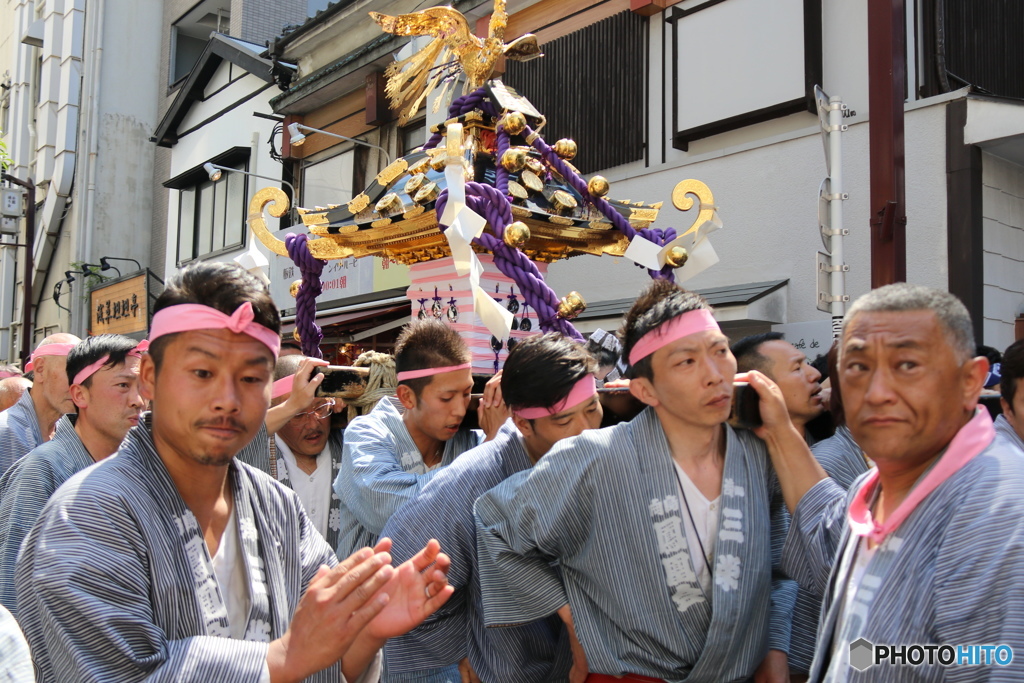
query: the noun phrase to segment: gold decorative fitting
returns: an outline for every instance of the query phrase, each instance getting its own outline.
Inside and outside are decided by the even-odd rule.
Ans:
[[[384,216],[403,211],[404,204],[397,193],[392,192],[385,195],[376,203],[374,211]]]
[[[595,197],[603,197],[607,195],[610,189],[610,185],[608,181],[605,177],[598,175],[594,175],[588,182],[588,192]]]
[[[557,141],[552,148],[557,155],[563,159],[570,160],[576,156],[577,152],[577,145],[572,139],[564,138]]]
[[[347,209],[354,215],[363,211],[370,205],[370,199],[366,193],[361,193],[347,203]]]
[[[600,220],[594,220],[588,224],[590,229],[599,230],[608,230],[613,228],[612,224],[606,221]]]
[[[503,153],[500,161],[503,167],[510,172],[517,172],[523,169],[527,161],[527,156],[526,152],[518,148],[510,148]]]
[[[424,185],[415,193],[414,200],[417,204],[424,204],[436,200],[439,195],[440,190],[437,184],[433,182],[430,182]]]
[[[302,280],[299,279],[292,282],[289,288],[289,293],[293,298],[297,297],[299,289],[302,284]]]
[[[538,193],[542,191],[545,185],[538,175],[528,170],[524,170],[520,175],[520,179],[528,191]]]
[[[511,208],[513,216],[517,218],[532,218],[532,212],[524,207],[513,205]]]
[[[674,268],[679,268],[683,266],[688,259],[688,252],[685,248],[678,246],[671,248],[666,255],[666,263]]]
[[[548,221],[556,225],[569,226],[575,225],[575,220],[569,217],[552,215],[553,216],[548,216]]]
[[[433,156],[430,161],[430,166],[434,171],[443,172],[446,166],[446,158],[444,154],[438,154],[440,155]]]
[[[516,199],[524,200],[528,198],[529,194],[525,187],[519,183],[513,180],[509,180],[508,185],[509,194]]]
[[[299,329],[295,329],[292,334],[293,339],[297,342],[301,342],[301,337],[298,330]]]
[[[320,213],[308,212],[301,216],[304,225],[308,227],[319,225],[325,225],[329,222],[325,213]]]
[[[688,195],[694,195],[699,199],[700,207],[697,218],[688,230],[680,236],[684,236],[698,231],[704,223],[714,218],[714,197],[707,185],[700,181],[692,179],[688,179],[679,182],[672,191],[672,202],[679,211],[688,211],[693,207],[694,201]]]
[[[507,245],[514,248],[520,249],[527,243],[531,236],[530,230],[526,224],[520,221],[515,221],[505,228],[504,235],[504,240]]]
[[[411,208],[402,215],[403,220],[408,220],[416,217],[424,213],[426,209],[422,206],[418,205]]]
[[[408,173],[411,175],[421,174],[425,173],[430,166],[431,158],[430,156],[425,156],[408,168]]]
[[[463,128],[462,124],[458,123],[452,123],[447,126],[446,133],[446,150],[448,159],[455,157],[462,158],[464,151]]]
[[[539,176],[542,176],[545,170],[545,166],[541,160],[529,156],[526,162],[526,168]]]
[[[306,214],[309,210],[309,209],[301,207],[296,207],[296,211],[297,213],[300,217]]]
[[[575,198],[567,192],[563,190],[556,190],[551,194],[550,202],[556,211],[566,211],[576,208],[578,204]]]
[[[381,186],[388,187],[393,182],[404,174],[408,168],[408,161],[404,158],[400,158],[390,164],[376,175],[376,180]]]
[[[584,312],[587,306],[586,302],[582,296],[576,291],[572,291],[561,299],[558,308],[557,317],[568,320],[574,319]]]
[[[382,228],[390,226],[393,222],[391,218],[382,218],[371,223],[371,228]]]
[[[528,145],[532,145],[540,136],[539,132],[533,130],[525,139]]]
[[[428,182],[425,174],[419,173],[409,178],[404,187],[404,192],[411,197],[415,195],[418,190]]]
[[[658,219],[658,210],[647,208],[631,208],[629,218],[630,221],[645,221],[652,222]]]
[[[518,135],[523,132],[527,125],[526,117],[521,113],[517,111],[511,111],[505,115],[503,122],[504,129],[511,135]]]

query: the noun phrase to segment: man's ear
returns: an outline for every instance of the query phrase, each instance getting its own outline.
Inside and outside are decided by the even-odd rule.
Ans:
[[[1002,397],[1000,397],[1000,402],[1003,414],[1009,414],[1014,415],[1013,406]]]
[[[534,434],[534,430],[530,420],[522,417],[514,413],[512,415],[513,421],[516,427],[521,434],[526,437],[532,437]]]
[[[84,387],[73,383],[69,388],[70,397],[77,408],[80,410],[88,407],[88,390]]]
[[[155,384],[156,370],[155,363],[150,354],[146,353],[142,357],[139,368],[139,394],[147,401],[152,401],[155,396]]]
[[[964,391],[963,398],[965,407],[972,409],[977,405],[979,396],[982,390],[989,371],[989,362],[987,358],[983,356],[978,356],[967,361],[963,366],[962,370],[964,381],[963,387]]]
[[[631,378],[629,386],[630,393],[638,400],[647,405],[655,407],[661,404],[655,393],[652,382],[648,378],[642,377]]]
[[[417,404],[415,393],[408,385],[403,384],[399,384],[396,389],[396,395],[406,410],[410,410],[415,408]]]

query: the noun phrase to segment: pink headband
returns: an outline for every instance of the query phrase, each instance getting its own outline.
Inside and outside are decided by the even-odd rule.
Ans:
[[[41,345],[31,354],[29,362],[26,365],[25,372],[33,371],[34,360],[41,356],[67,356],[71,349],[75,347],[78,343],[54,343],[50,344]]]
[[[109,353],[98,360],[79,371],[74,378],[72,384],[76,385],[80,385],[110,361],[110,357]],[[149,350],[149,340],[143,340],[125,355],[141,358],[142,354]]]
[[[633,365],[667,345],[689,335],[709,330],[720,331],[720,327],[710,311],[702,308],[686,312],[646,334],[635,344],[629,355],[629,364]]]
[[[275,381],[272,386],[272,393],[271,398],[276,399],[287,394],[291,393],[294,384],[295,374],[293,374]]]
[[[229,316],[213,308],[199,304],[179,304],[162,309],[153,316],[150,333],[150,340],[154,341],[161,336],[189,331],[226,329],[238,334],[246,334],[267,346],[277,359],[280,349],[280,338],[276,333],[262,325],[254,322],[254,314],[251,302],[244,302]]]
[[[597,389],[594,375],[588,373],[575,384],[565,399],[549,407],[533,407],[515,411],[518,416],[528,420],[544,418],[561,413],[582,403],[595,395]]]
[[[471,363],[468,362],[463,364],[452,366],[448,366],[436,368],[429,368],[418,370],[398,372],[396,377],[398,382],[426,377],[453,371],[467,369],[471,368]]]

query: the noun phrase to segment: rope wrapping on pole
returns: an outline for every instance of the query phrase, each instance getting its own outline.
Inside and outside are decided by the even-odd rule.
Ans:
[[[511,206],[508,199],[494,187],[469,181],[466,185],[467,206],[487,220],[494,234],[483,233],[473,242],[493,253],[495,265],[500,272],[513,280],[519,288],[527,304],[535,310],[541,330],[559,332],[570,338],[582,341],[583,337],[570,322],[557,316],[559,300],[555,292],[548,286],[534,263],[521,251],[505,244],[503,239],[505,227],[512,222]],[[448,198],[447,189],[439,196],[435,206],[438,215],[442,215]]]
[[[323,336],[321,329],[316,323],[316,299],[322,291],[321,275],[325,262],[312,256],[307,246],[308,235],[288,233],[285,238],[285,245],[292,260],[299,268],[303,280],[296,296],[296,328],[299,332],[301,348],[304,355],[316,358],[322,358],[320,347]]]
[[[489,100],[485,100],[486,94],[486,87],[482,86],[472,92],[463,95],[453,100],[448,110],[448,119],[455,118],[473,110],[479,108],[488,116],[497,117],[498,113],[494,106]],[[444,135],[441,131],[432,135],[423,147],[424,150],[436,147],[441,141]]]
[[[617,229],[631,239],[638,234],[642,237],[662,246],[677,238],[677,231],[673,228],[660,229],[654,228],[635,229],[626,218],[605,199],[591,195],[586,181],[565,162],[538,134],[531,144],[553,168],[579,193],[583,200],[591,204],[603,215],[610,220]],[[674,281],[674,270],[669,264],[659,270],[647,270],[652,278]],[[524,137],[528,138],[534,133],[528,126],[523,132]]]

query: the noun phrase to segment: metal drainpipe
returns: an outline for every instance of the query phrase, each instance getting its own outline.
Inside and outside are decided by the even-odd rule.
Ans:
[[[88,58],[87,73],[91,79],[90,98],[86,131],[88,146],[88,156],[84,165],[85,175],[83,186],[86,191],[85,212],[79,222],[81,234],[75,261],[90,261],[93,241],[93,224],[95,204],[95,171],[99,138],[96,128],[99,117],[99,97],[101,81],[103,23],[105,11],[105,0],[96,0],[93,6],[95,19],[92,25],[92,43]],[[81,325],[82,337],[88,332],[86,302],[80,297],[74,303]]]

